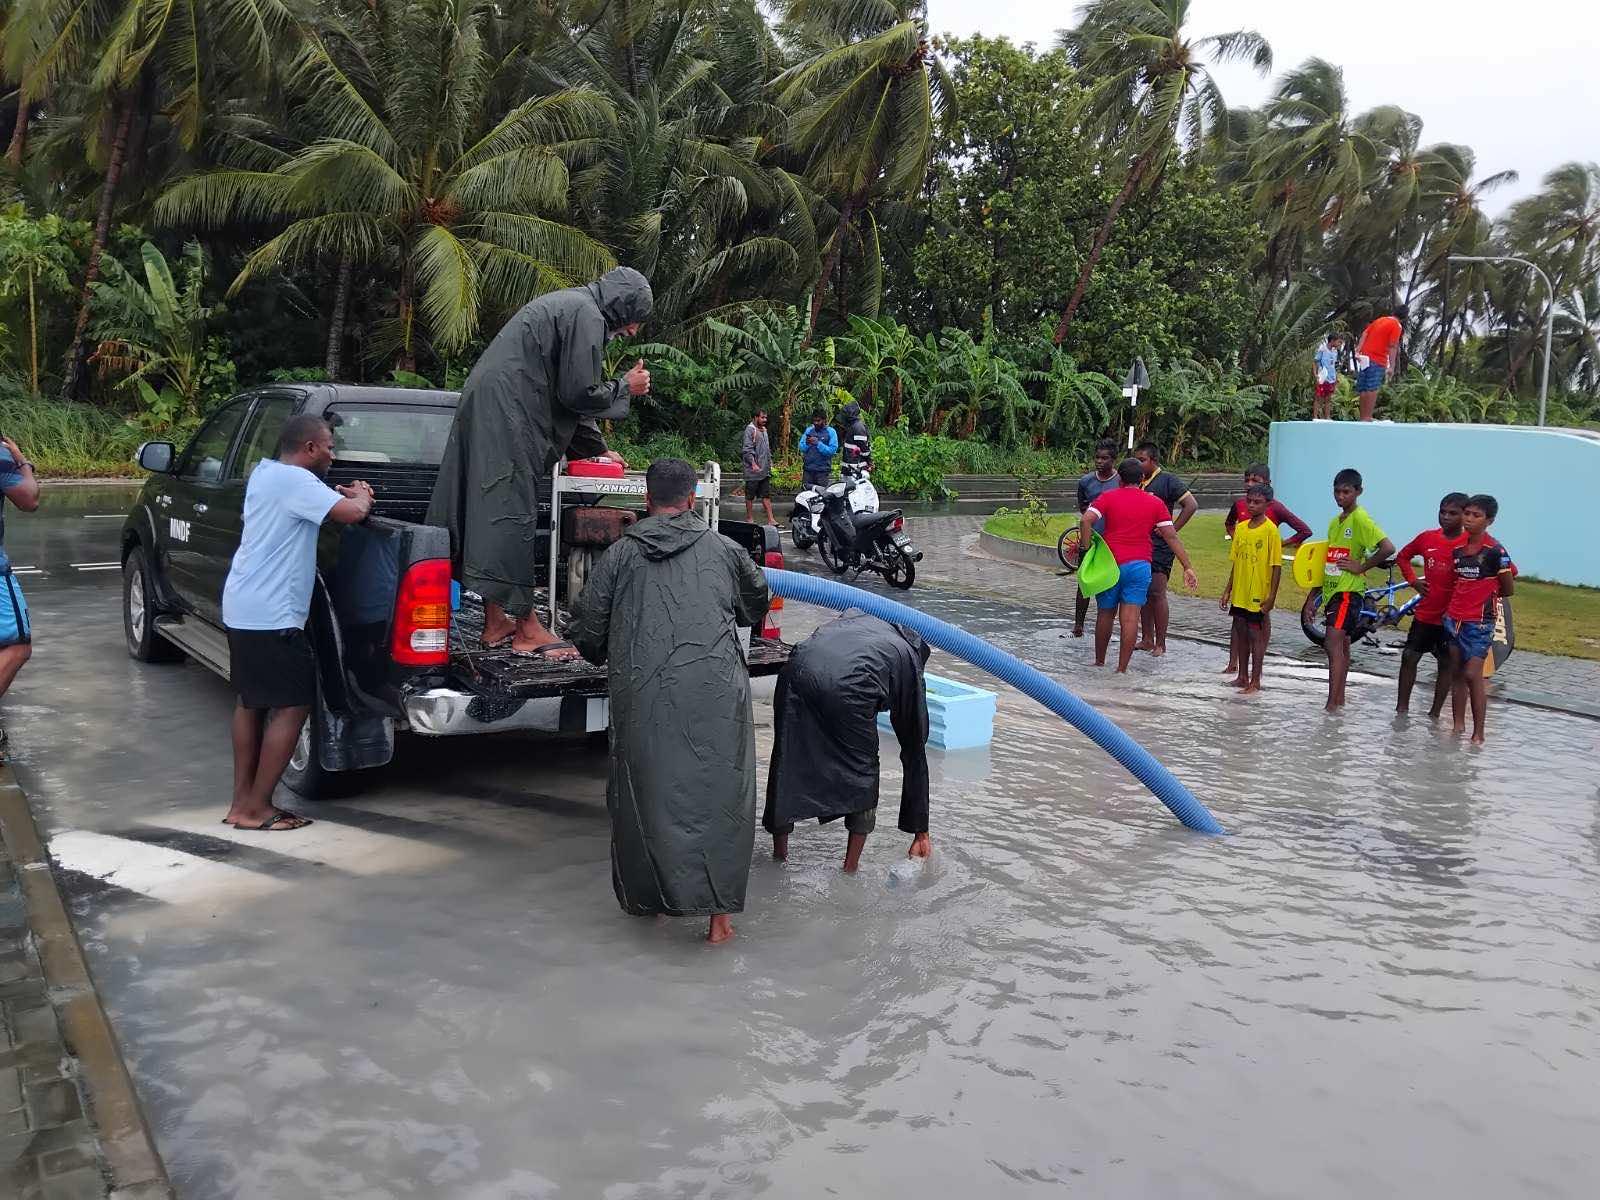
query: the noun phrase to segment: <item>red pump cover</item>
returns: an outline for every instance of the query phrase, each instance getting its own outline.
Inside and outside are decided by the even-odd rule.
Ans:
[[[575,477],[604,478],[623,478],[625,474],[624,466],[608,459],[582,459],[568,461],[565,474]]]

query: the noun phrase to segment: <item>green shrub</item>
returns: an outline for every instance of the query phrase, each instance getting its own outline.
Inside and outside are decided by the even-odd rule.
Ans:
[[[97,477],[135,475],[134,456],[140,443],[151,436],[137,425],[104,410],[86,405],[27,395],[19,385],[0,378],[0,432],[14,440],[21,450],[39,467],[41,475],[59,477]]]

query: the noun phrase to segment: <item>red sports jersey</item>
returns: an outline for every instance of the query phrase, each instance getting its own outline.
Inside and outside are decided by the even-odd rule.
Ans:
[[[1151,537],[1159,524],[1172,524],[1171,513],[1165,502],[1154,495],[1134,486],[1122,486],[1103,493],[1094,499],[1088,511],[1099,513],[1105,520],[1104,538],[1118,565],[1133,561],[1152,561]]]
[[[1452,538],[1446,536],[1441,529],[1436,528],[1417,535],[1400,550],[1398,557],[1400,570],[1405,579],[1415,587],[1418,581],[1412,562],[1418,555],[1424,559],[1424,571],[1422,581],[1426,586],[1426,592],[1412,615],[1415,620],[1435,625],[1440,624],[1449,604],[1455,580],[1453,551],[1467,541],[1465,531]]]
[[[1487,534],[1477,551],[1469,551],[1465,540],[1453,550],[1454,585],[1445,616],[1465,622],[1491,621],[1495,619],[1499,593],[1499,575],[1514,570],[1509,551]]]

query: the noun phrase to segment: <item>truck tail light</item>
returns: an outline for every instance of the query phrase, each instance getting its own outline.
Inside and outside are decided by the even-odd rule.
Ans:
[[[774,595],[770,601],[769,610],[764,620],[761,635],[764,639],[775,640],[780,638],[781,632],[774,614],[782,610],[784,602],[782,597]],[[769,568],[784,570],[785,562],[781,549],[765,552],[764,565]]]
[[[449,559],[425,559],[410,566],[401,578],[396,602],[391,643],[391,657],[396,664],[415,667],[445,665],[449,657],[449,630],[451,607],[451,570]]]

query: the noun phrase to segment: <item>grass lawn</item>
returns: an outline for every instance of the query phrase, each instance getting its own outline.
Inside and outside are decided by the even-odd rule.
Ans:
[[[1518,580],[1514,602],[1517,647],[1545,653],[1600,660],[1600,590]],[[1222,513],[1199,513],[1180,533],[1199,577],[1201,596],[1215,603],[1228,572],[1230,543],[1224,540]],[[992,517],[985,525],[987,532],[1017,540],[1054,545],[1063,530],[1079,518],[1062,514],[1049,517],[1044,531],[1027,528],[1021,515]],[[1297,614],[1306,594],[1291,578],[1286,562],[1277,609]],[[1373,572],[1369,577],[1374,587],[1385,582],[1384,572]],[[1181,580],[1174,578],[1174,590],[1181,592]]]

